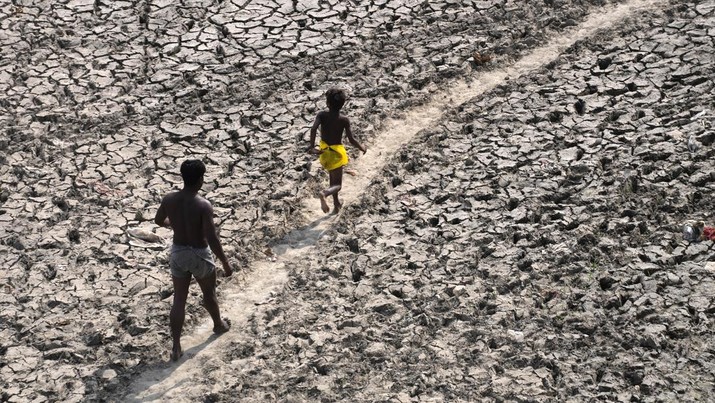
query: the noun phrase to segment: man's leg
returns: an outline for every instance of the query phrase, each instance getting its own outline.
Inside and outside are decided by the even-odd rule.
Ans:
[[[201,279],[196,279],[203,293],[204,306],[209,313],[214,323],[214,332],[220,334],[229,330],[230,326],[228,323],[221,318],[219,307],[215,291],[216,283],[216,270],[214,270],[208,275]]]
[[[180,277],[172,276],[174,291],[173,303],[170,314],[170,325],[173,344],[171,356],[171,361],[177,361],[183,353],[181,348],[180,339],[185,317],[185,307],[191,280],[191,276],[187,277]]]

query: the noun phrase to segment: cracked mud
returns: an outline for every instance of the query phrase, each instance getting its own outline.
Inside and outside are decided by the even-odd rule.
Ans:
[[[684,221],[715,223],[713,144],[715,1],[664,2],[575,45],[541,69],[508,81],[456,108],[394,156],[357,203],[348,206],[309,259],[286,263],[292,272],[283,290],[253,312],[225,351],[206,366],[200,388],[187,389],[183,399],[221,401],[477,401],[530,400],[704,401],[713,393],[714,242],[684,243],[679,231]],[[0,90],[0,274],[0,401],[121,400],[122,386],[166,355],[171,291],[165,248],[171,234],[150,224],[161,196],[179,185],[178,164],[189,156],[203,158],[208,168],[205,194],[213,203],[228,256],[245,267],[264,258],[268,246],[305,222],[299,207],[326,178],[303,153],[306,132],[327,88],[344,85],[352,95],[346,111],[369,148],[388,116],[398,117],[455,79],[509,64],[594,11],[621,2],[561,0],[520,3],[506,0],[454,2],[376,1],[69,1],[0,2]],[[205,317],[194,285],[185,333]]]

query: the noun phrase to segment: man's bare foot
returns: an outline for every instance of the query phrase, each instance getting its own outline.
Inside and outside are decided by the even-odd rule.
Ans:
[[[350,175],[353,176],[357,176],[357,171],[350,169],[345,169],[344,171],[345,173]]]
[[[214,327],[213,332],[216,334],[221,334],[225,333],[230,329],[231,325],[229,320],[227,319],[222,319],[220,325]]]
[[[178,350],[174,349],[172,349],[171,355],[170,357],[172,362],[175,362],[179,360],[179,358],[183,356],[183,351],[180,347]]]
[[[328,213],[329,211],[329,207],[327,203],[326,199],[322,192],[320,192],[319,195],[320,200],[321,204],[321,208],[324,213]]]
[[[331,213],[331,214],[336,215],[339,213],[342,207],[342,204],[336,204],[335,206],[334,204],[334,208]]]

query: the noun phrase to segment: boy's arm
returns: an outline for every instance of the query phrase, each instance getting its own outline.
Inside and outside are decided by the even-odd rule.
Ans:
[[[218,237],[213,219],[213,209],[210,203],[206,201],[201,213],[202,215],[202,219],[203,231],[207,241],[211,250],[221,262],[223,266],[225,276],[230,276],[233,271],[227,258],[224,253],[222,246]]]
[[[158,226],[171,228],[170,221],[167,214],[165,204],[166,197],[164,197],[159,207],[155,216],[155,222]]]
[[[307,152],[313,152],[314,150],[317,131],[317,130],[320,125],[321,118],[321,114],[319,113],[318,113],[312,126],[310,132],[310,145],[308,149],[307,148]]]
[[[350,143],[354,146],[359,149],[364,153],[366,153],[366,148],[359,143],[353,136],[351,129],[350,122],[348,118],[345,118],[345,129],[346,135]]]

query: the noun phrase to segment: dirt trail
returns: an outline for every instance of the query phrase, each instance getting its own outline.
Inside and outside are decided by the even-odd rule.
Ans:
[[[293,231],[273,247],[274,257],[270,260],[255,262],[247,272],[223,284],[220,299],[223,315],[232,319],[234,330],[218,338],[211,334],[211,323],[208,317],[192,332],[186,332],[182,339],[185,355],[179,362],[162,364],[140,375],[130,387],[127,401],[145,401],[182,400],[209,392],[200,380],[205,368],[211,367],[216,355],[220,355],[234,339],[257,305],[269,304],[273,296],[281,290],[288,278],[288,272],[283,262],[310,258],[317,243],[335,220],[335,216],[325,216],[320,211],[318,200],[312,198],[304,201],[301,211],[309,225]],[[468,79],[455,82],[448,87],[436,92],[429,102],[406,112],[402,118],[388,121],[383,131],[377,135],[367,153],[357,158],[350,166],[359,174],[355,177],[347,176],[341,194],[344,203],[349,204],[357,200],[371,181],[382,169],[386,161],[424,129],[438,121],[445,112],[492,89],[506,80],[527,74],[552,61],[568,47],[643,10],[655,8],[663,4],[665,0],[633,0],[615,7],[607,7],[591,16],[581,24],[554,38],[546,45],[535,50],[511,65],[501,69],[479,73]]]

